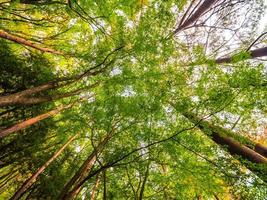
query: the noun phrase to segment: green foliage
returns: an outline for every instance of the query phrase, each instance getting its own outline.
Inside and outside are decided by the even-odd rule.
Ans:
[[[96,199],[103,199],[105,181],[107,199],[149,199],[212,199],[216,196],[220,199],[255,199],[264,200],[267,194],[266,187],[266,166],[249,163],[237,157],[232,157],[227,150],[216,145],[211,139],[212,131],[216,131],[224,136],[228,136],[251,148],[255,146],[254,140],[260,137],[250,134],[261,126],[260,119],[266,119],[267,92],[266,87],[266,66],[256,61],[248,61],[251,57],[250,53],[236,49],[240,52],[231,57],[232,63],[218,65],[212,55],[208,57],[207,50],[213,51],[216,56],[217,43],[208,49],[202,41],[189,46],[187,40],[192,40],[196,37],[203,38],[196,30],[188,31],[188,35],[171,35],[177,24],[177,16],[182,16],[190,2],[185,0],[173,1],[128,0],[110,1],[73,0],[67,1],[36,1],[26,0],[0,3],[0,29],[41,47],[61,51],[63,56],[39,50],[23,44],[0,37],[0,99],[44,84],[54,82],[56,87],[26,95],[26,98],[49,98],[45,102],[33,104],[17,104],[0,107],[0,126],[2,130],[15,124],[63,106],[73,105],[68,109],[0,139],[0,199],[10,199],[26,180],[53,155],[70,137],[78,132],[78,137],[50,164],[25,193],[22,199],[57,199],[63,188],[79,169],[88,157],[109,133],[113,135],[99,154],[76,199],[89,199],[97,178],[101,181],[96,191]],[[185,113],[194,113],[196,117],[193,121],[185,117]],[[201,132],[192,121],[199,123],[204,127]],[[244,166],[253,165],[255,171],[251,172]],[[235,124],[234,116],[240,116],[240,120]],[[55,98],[61,95],[68,95],[63,98]],[[141,193],[143,184],[145,192]],[[201,33],[207,34],[203,28]],[[231,127],[235,130],[225,129]],[[105,169],[106,179],[103,174]]]

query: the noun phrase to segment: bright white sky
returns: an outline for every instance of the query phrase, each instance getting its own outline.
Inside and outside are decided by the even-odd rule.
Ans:
[[[266,30],[267,24],[267,0],[264,0],[265,5],[266,9],[265,7],[265,13],[262,19],[260,20],[259,27],[258,29],[260,34]]]

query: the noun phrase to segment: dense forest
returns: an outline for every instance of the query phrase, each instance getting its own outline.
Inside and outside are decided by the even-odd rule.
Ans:
[[[267,45],[266,1],[262,0],[61,0],[0,0],[0,200],[58,200],[78,199],[83,200],[127,200],[267,200]]]

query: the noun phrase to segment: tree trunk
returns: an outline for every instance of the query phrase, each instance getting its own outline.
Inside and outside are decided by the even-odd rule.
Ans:
[[[210,136],[213,141],[218,144],[227,146],[231,154],[234,154],[239,155],[248,160],[254,163],[263,163],[267,164],[267,159],[263,156],[248,147],[241,144],[230,136],[220,133],[219,129],[223,129],[210,124],[209,122],[202,120],[199,118],[190,113],[185,113],[184,116],[194,123],[205,133],[209,136]],[[229,132],[226,130],[224,130],[224,133]]]
[[[267,56],[267,47],[262,47],[264,48],[260,48],[253,50],[248,51],[251,57],[248,59],[252,59],[260,57]],[[219,58],[214,61],[218,64],[223,63],[231,63],[233,57],[226,57],[222,58]]]
[[[77,134],[73,136],[72,136],[59,150],[55,152],[53,156],[43,165],[27,180],[23,183],[23,184],[11,198],[10,200],[16,200],[22,197],[22,196],[27,189],[35,182],[37,178],[50,164],[51,163],[57,158],[70,143],[76,138],[78,134]]]
[[[72,178],[64,187],[60,195],[59,199],[65,200],[69,199],[73,199],[77,196],[83,186],[79,184],[87,177],[87,176],[92,168],[96,160],[97,156],[101,153],[105,146],[113,135],[115,129],[111,129],[113,130],[109,133],[107,135],[104,140],[102,140],[94,150],[88,157],[87,159],[75,174]]]
[[[143,182],[142,183],[141,190],[140,191],[139,200],[142,200],[144,195],[145,187],[145,185],[147,181],[149,175],[149,171],[150,161],[147,165],[147,166]]]
[[[55,115],[66,109],[70,108],[73,104],[68,104],[70,105],[60,107],[43,114],[37,116],[26,120],[22,122],[16,124],[12,126],[2,130],[0,130],[0,138],[9,135],[11,133],[22,130],[28,127],[41,121],[42,120]]]
[[[39,50],[43,52],[44,52],[60,55],[64,55],[64,53],[59,51],[57,51],[53,49],[41,47],[28,40],[27,40],[24,38],[13,35],[2,30],[0,30],[0,38],[3,38],[17,43],[20,44],[31,47],[32,48]]]
[[[226,135],[227,131],[227,130],[221,128],[213,125],[208,122],[201,119],[190,113],[184,113],[183,115],[187,118],[193,123],[197,125],[201,130],[204,133],[208,136],[216,143],[221,146],[225,146],[230,151],[228,152],[232,155],[237,155],[241,156],[236,158],[250,170],[260,177],[263,181],[267,182],[267,160],[266,158],[255,151],[243,145],[234,139],[230,136]],[[246,162],[242,162],[243,160],[245,158]],[[224,131],[219,131],[222,130]],[[241,157],[242,159],[239,158]]]
[[[181,31],[186,28],[190,25],[197,21],[205,12],[206,11],[219,0],[205,0],[194,13],[190,16],[188,16],[188,18],[174,31],[174,35],[175,34]]]
[[[32,97],[20,95],[14,94],[17,98],[12,98],[11,99],[12,95],[8,95],[10,96],[6,99],[6,104],[2,104],[4,106],[9,105],[32,105],[42,103],[49,102],[77,95],[91,88],[95,87],[100,83],[97,83],[90,86],[82,88],[69,92],[68,92],[62,94],[58,94],[51,96],[39,96]],[[1,96],[0,98],[0,105],[1,107]]]
[[[95,76],[103,72],[108,66],[111,62],[107,63],[103,68],[98,69],[100,66],[105,64],[110,56],[120,50],[124,48],[121,46],[112,51],[108,54],[106,56],[103,60],[102,62],[80,74],[70,77],[66,78],[62,78],[42,85],[27,89],[23,91],[8,95],[0,96],[0,107],[3,106],[18,105],[16,104],[27,105],[36,104],[36,103],[49,101],[52,99],[42,99],[37,100],[36,97],[29,97],[33,94],[46,91],[50,89],[53,89],[63,87],[76,82],[80,80],[85,77],[91,76]],[[92,85],[93,86],[97,85],[100,83],[98,82]],[[61,83],[64,82],[66,83]],[[50,97],[45,97],[48,98]]]
[[[99,175],[97,175],[95,184],[93,188],[90,196],[90,200],[94,200],[95,199],[97,190],[100,182],[100,178]]]
[[[106,170],[104,170],[103,173],[103,184],[104,182],[103,187],[104,187],[103,190],[103,200],[107,200],[107,192],[106,179]]]

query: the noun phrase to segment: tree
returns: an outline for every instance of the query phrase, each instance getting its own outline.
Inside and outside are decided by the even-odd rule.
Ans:
[[[136,199],[225,199],[264,200],[267,194],[266,177],[266,108],[267,103],[265,58],[266,54],[266,31],[260,21],[265,11],[264,0],[235,1],[211,0],[128,1],[48,0],[22,0],[18,1],[4,1],[0,3],[0,150],[0,199]],[[79,132],[78,138],[72,135]]]

